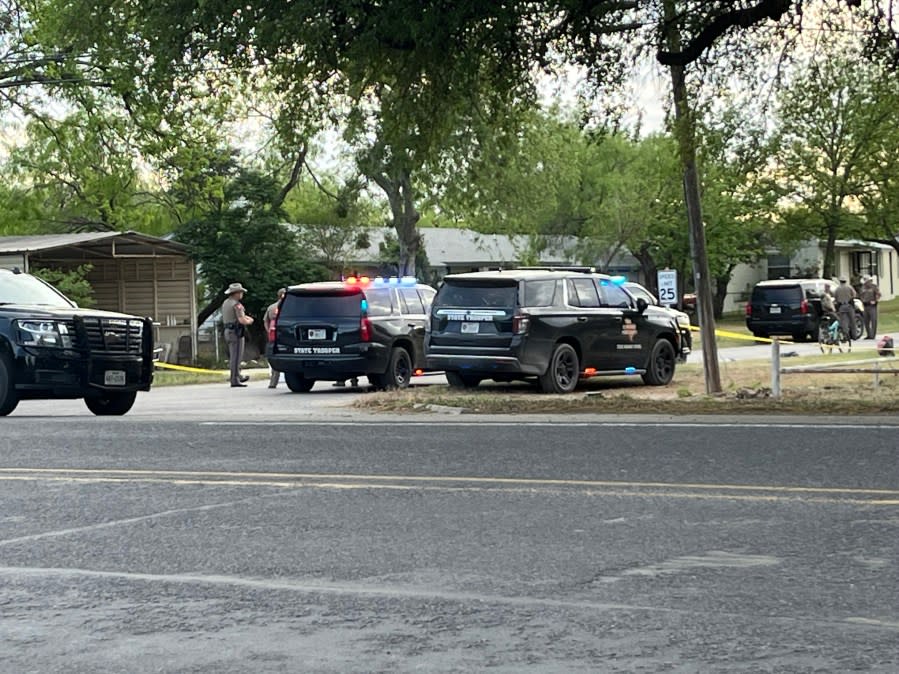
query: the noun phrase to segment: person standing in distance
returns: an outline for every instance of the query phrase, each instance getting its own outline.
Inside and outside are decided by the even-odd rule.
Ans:
[[[229,285],[225,293],[228,297],[222,305],[222,315],[225,329],[224,333],[229,352],[230,382],[231,387],[246,387],[245,382],[250,378],[240,374],[240,365],[243,354],[245,340],[244,337],[245,327],[251,325],[254,321],[252,317],[246,315],[242,302],[246,290],[238,281]]]
[[[268,339],[266,349],[267,356],[271,356],[273,347],[275,325],[280,303],[286,293],[286,288],[280,288],[278,291],[278,300],[271,304],[267,309],[264,316],[264,326],[266,330]],[[276,370],[269,361],[271,372],[269,388],[276,389],[280,376],[280,371]]]
[[[881,292],[871,276],[865,278],[863,286],[859,294],[861,300],[864,306],[864,321],[867,339],[875,339],[877,330],[878,320],[878,303],[881,298]]]
[[[847,339],[851,339],[854,319],[855,308],[853,304],[853,300],[856,296],[856,290],[850,285],[849,285],[846,278],[842,277],[839,281],[840,285],[834,290],[834,299],[837,307],[840,324]]]

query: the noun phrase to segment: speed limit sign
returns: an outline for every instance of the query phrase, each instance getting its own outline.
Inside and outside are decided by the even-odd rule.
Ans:
[[[667,306],[676,305],[678,296],[677,287],[677,272],[674,270],[666,270],[657,271],[659,300],[660,304]]]

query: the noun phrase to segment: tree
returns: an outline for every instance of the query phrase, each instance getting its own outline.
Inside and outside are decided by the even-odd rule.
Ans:
[[[138,230],[151,234],[163,234],[172,230],[172,216],[157,202],[154,192],[159,190],[150,185],[146,176],[141,173],[125,121],[98,111],[92,112],[76,111],[59,121],[44,113],[33,119],[26,128],[26,140],[13,149],[5,166],[7,177],[17,188],[21,196],[27,195],[31,210],[26,215],[20,208],[0,214],[0,220],[13,214],[22,229],[47,232],[67,231]]]
[[[299,184],[283,204],[288,221],[293,224],[303,250],[307,251],[310,258],[319,262],[330,271],[332,278],[339,277],[346,269],[348,262],[360,250],[366,249],[370,246],[369,230],[382,219],[382,213],[368,200],[363,196],[359,184],[352,181],[338,188],[329,181],[327,185],[307,180]]]
[[[880,165],[878,156],[883,150],[882,139],[889,136],[899,123],[899,99],[895,94],[895,75],[859,61],[858,55],[850,51],[811,61],[782,94],[779,103],[779,158],[783,193],[789,201],[802,207],[809,216],[807,232],[825,241],[823,276],[829,278],[835,276],[835,241],[840,237],[851,238],[863,235],[863,221],[856,212],[857,199],[871,193],[868,187],[873,177],[871,170]]]
[[[249,314],[258,319],[250,329],[250,338],[262,345],[265,338],[261,317],[280,287],[323,278],[327,272],[311,262],[304,254],[293,231],[284,224],[284,212],[273,205],[282,187],[272,179],[253,171],[238,170],[226,183],[216,208],[202,218],[186,223],[176,230],[176,238],[186,244],[193,258],[198,262],[206,288],[205,305],[198,314],[198,323],[205,321],[225,300],[224,291],[234,280],[242,283],[249,289],[244,302]]]

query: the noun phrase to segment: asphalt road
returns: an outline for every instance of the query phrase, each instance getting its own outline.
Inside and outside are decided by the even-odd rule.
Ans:
[[[258,399],[278,400],[274,408],[228,417],[238,391],[209,386],[154,391],[126,418],[102,419],[47,403],[28,403],[4,421],[0,459],[0,672],[467,671],[826,672],[899,670],[899,520],[898,419],[830,426],[802,420],[679,420],[585,417],[569,419],[437,417],[369,417],[335,405],[354,394],[287,396],[259,389]],[[222,402],[208,418],[193,408],[216,397]]]

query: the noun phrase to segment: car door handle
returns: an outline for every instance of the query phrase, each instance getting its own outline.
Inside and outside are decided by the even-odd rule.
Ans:
[[[585,316],[578,316],[577,319],[578,322],[587,322],[588,318]]]

